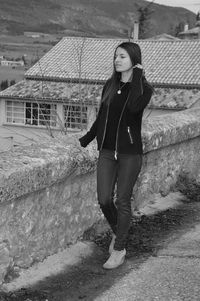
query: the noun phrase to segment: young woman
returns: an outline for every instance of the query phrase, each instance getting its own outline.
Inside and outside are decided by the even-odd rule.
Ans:
[[[114,53],[114,58],[113,62],[114,68],[112,76],[105,84],[103,88],[101,104],[98,115],[90,130],[84,136],[79,139],[82,147],[86,147],[96,136],[99,153],[97,168],[97,192],[99,205],[113,232],[112,240],[109,249],[110,256],[103,266],[106,269],[116,268],[124,262],[126,251],[125,247],[131,220],[131,201],[132,191],[142,166],[142,151],[141,126],[143,111],[149,102],[153,91],[152,87],[148,83],[145,79],[141,63],[141,51],[138,44],[130,42],[124,42],[117,47]],[[116,200],[114,203],[114,195],[115,183],[117,187],[116,192]]]

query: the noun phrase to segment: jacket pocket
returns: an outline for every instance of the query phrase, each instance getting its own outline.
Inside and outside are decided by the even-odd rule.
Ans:
[[[133,137],[130,126],[129,127],[128,125],[127,130],[129,136],[129,140],[132,145],[134,142]]]

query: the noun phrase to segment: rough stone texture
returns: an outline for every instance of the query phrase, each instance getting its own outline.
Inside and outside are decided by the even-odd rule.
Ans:
[[[97,155],[97,152],[93,151],[94,145],[90,148],[91,151],[81,149],[75,144],[70,144],[70,137],[65,137],[58,139],[50,139],[39,145],[33,144],[29,146],[16,148],[13,152],[9,152],[1,153],[0,164],[0,203],[9,201],[31,192],[36,191],[51,185],[60,180],[73,174],[78,175],[89,172],[94,169]]]
[[[23,196],[15,200],[10,201],[9,204],[1,205],[1,214],[2,216],[0,224],[0,242],[8,238],[10,249],[10,256],[14,259],[15,265],[26,268],[34,262],[43,260],[48,255],[53,254],[63,249],[69,244],[74,243],[82,234],[84,230],[92,226],[95,221],[100,218],[100,214],[96,200],[96,189],[94,173],[90,173],[82,175],[65,177],[63,180],[45,188]]]
[[[2,283],[9,267],[11,266],[12,262],[12,260],[10,256],[8,247],[6,242],[1,242],[0,245],[0,283]]]
[[[172,145],[200,136],[200,107],[197,108],[175,113],[162,116],[156,116],[149,119],[144,119],[142,131],[143,135],[144,149],[144,153],[171,145]]]
[[[142,169],[137,182],[134,188],[134,197],[135,201],[134,206],[139,208],[145,206],[148,202],[152,202],[156,194],[159,193],[163,196],[165,196],[171,191],[176,190],[176,184],[180,175],[187,174],[188,177],[197,178],[200,172],[200,157],[199,153],[200,145],[200,136],[187,141],[183,142],[158,149],[145,154],[143,158],[143,164]]]
[[[73,243],[101,217],[96,198],[96,176],[95,172],[97,155],[96,144],[93,143],[85,149],[80,148],[77,137],[62,136],[47,140],[38,145],[34,145],[16,149],[11,152],[3,153],[0,160],[0,243],[3,247],[0,253],[0,262],[4,262],[0,270],[0,280],[3,279],[10,262],[21,267],[27,267],[37,261],[41,261],[46,257],[63,249],[68,245]],[[134,198],[133,207],[139,208],[152,201],[155,194],[167,195],[169,191],[174,189],[179,175],[185,171],[194,177],[199,175],[200,165],[199,151],[200,147],[200,108],[195,110],[189,110],[183,113],[177,113],[167,116],[144,121],[143,126],[144,150],[144,157],[142,170],[134,190]]]

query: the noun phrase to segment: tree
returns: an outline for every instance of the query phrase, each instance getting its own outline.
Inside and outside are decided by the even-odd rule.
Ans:
[[[200,11],[199,11],[196,16],[196,21],[200,21]]]
[[[27,65],[26,56],[27,55],[22,55],[21,59],[24,63],[24,65]]]
[[[0,87],[2,91],[6,89],[7,87],[8,89],[9,83],[8,85],[8,80],[3,80],[0,85]]]
[[[10,86],[14,85],[16,82],[15,80],[11,80],[10,82]]]
[[[176,26],[174,31],[174,35],[177,37],[180,32],[184,31],[184,22],[179,22],[177,26]]]
[[[150,26],[150,22],[151,14],[154,12],[150,8],[154,1],[154,0],[144,7],[139,7],[137,11],[138,11],[139,16],[138,20],[139,24],[139,39],[143,39],[147,37],[147,33],[149,30]]]

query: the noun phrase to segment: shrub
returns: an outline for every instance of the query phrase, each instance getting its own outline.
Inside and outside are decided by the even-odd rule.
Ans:
[[[189,201],[193,201],[197,202],[200,201],[200,180],[189,177],[185,172],[184,174],[180,175],[177,184],[177,189],[186,196],[187,200]]]

